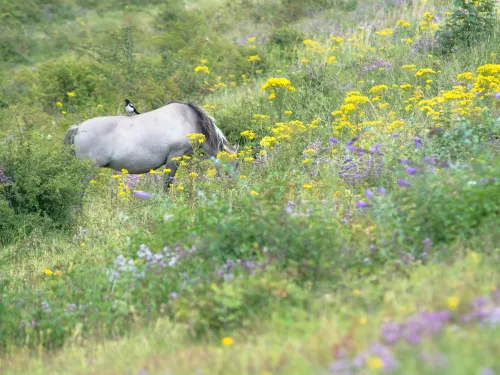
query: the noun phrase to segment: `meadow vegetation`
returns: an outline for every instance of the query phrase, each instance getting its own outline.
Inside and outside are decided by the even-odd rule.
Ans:
[[[5,374],[364,374],[500,374],[499,354],[500,314],[500,230],[500,32],[496,2],[492,0],[334,0],[239,0],[145,1],[92,0],[6,1],[0,7],[0,373]],[[142,114],[174,100],[192,101],[209,111],[232,144],[239,144],[238,154],[221,153],[211,160],[201,158],[197,135],[192,137],[194,155],[178,158],[179,168],[173,184],[164,192],[164,168],[141,175],[94,168],[89,162],[77,159],[61,141],[70,126],[96,116],[124,114],[124,99],[128,97]],[[227,166],[238,159],[237,172]],[[216,166],[226,170],[219,178]]]

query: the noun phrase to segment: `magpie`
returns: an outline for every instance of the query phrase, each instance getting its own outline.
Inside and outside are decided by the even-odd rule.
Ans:
[[[140,114],[136,109],[132,103],[127,99],[125,99],[126,106],[125,107],[126,112],[128,116],[133,115],[131,114],[136,113],[138,115]]]

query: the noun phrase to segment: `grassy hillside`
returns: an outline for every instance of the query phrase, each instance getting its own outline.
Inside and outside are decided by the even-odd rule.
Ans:
[[[445,374],[499,374],[500,277],[497,270],[500,257],[499,209],[500,205],[500,43],[495,2],[309,0],[144,2],[53,0],[45,3],[4,1],[0,13],[0,137],[0,373],[5,374]],[[86,161],[76,160],[61,142],[69,126],[97,116],[124,114],[124,98],[128,98],[144,113],[174,100],[193,101],[212,114],[232,144],[239,144],[238,155],[222,153],[217,156],[221,168],[238,158],[239,169],[217,178],[214,162],[194,156],[180,160],[175,182],[167,192],[163,188],[164,168],[142,175],[93,169]],[[151,192],[151,198],[140,198],[138,191]],[[90,173],[94,177],[87,186],[82,182]]]

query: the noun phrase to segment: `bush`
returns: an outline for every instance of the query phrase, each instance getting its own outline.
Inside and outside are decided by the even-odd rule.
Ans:
[[[84,178],[89,171],[88,163],[77,159],[72,156],[69,149],[63,149],[62,143],[48,135],[41,132],[29,129],[17,131],[13,136],[4,139],[0,145],[0,164],[4,169],[4,175],[9,179],[0,184],[0,210],[2,218],[0,236],[0,243],[5,243],[11,241],[19,234],[27,234],[36,227],[43,226],[62,228],[71,227],[75,220],[74,207],[80,204],[83,191],[85,187]]]
[[[455,10],[447,19],[445,24],[436,34],[438,45],[438,51],[445,54],[452,52],[455,47],[460,46],[471,47],[474,43],[487,37],[493,32],[496,19],[496,1],[492,0],[473,1],[465,0],[455,0]]]
[[[498,220],[500,213],[500,183],[497,178],[499,170],[486,167],[477,162],[473,169],[467,170],[448,170],[438,168],[438,172],[432,171],[435,167],[420,165],[416,168],[423,174],[412,179],[408,178],[410,186],[397,188],[387,199],[380,199],[371,215],[383,240],[379,242],[381,251],[387,256],[392,256],[401,252],[408,252],[416,256],[429,249],[429,245],[448,246],[458,240],[466,240],[472,237],[485,222]],[[431,159],[430,163],[435,162]]]

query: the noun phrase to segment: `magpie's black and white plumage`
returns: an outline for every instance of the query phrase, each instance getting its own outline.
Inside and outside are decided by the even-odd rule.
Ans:
[[[126,106],[125,107],[126,112],[128,116],[133,115],[131,114],[136,113],[138,115],[140,114],[136,109],[132,103],[127,99],[125,99]]]

